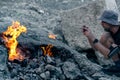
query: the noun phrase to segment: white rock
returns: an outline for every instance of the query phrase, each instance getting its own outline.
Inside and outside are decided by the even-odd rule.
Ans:
[[[103,0],[99,0],[101,1],[94,1],[91,3],[86,4],[80,7],[70,10],[65,11],[61,13],[62,25],[62,31],[64,35],[65,39],[72,48],[79,47],[85,49],[90,48],[90,46],[86,37],[84,36],[83,35],[81,28],[84,24],[85,25],[90,28],[97,38],[101,38],[100,37],[103,31],[103,29],[100,24],[100,21],[97,19],[99,18],[101,14],[104,9],[104,7],[105,5]]]

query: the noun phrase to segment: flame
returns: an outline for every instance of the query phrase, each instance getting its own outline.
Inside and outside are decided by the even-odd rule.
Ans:
[[[49,33],[48,37],[52,39],[56,39],[57,35],[50,33]]]
[[[45,47],[41,47],[43,51],[44,55],[53,56],[51,49],[53,46],[54,45],[50,44],[49,45]]]
[[[4,32],[3,33],[3,39],[5,42],[5,46],[8,48],[9,52],[8,51],[9,57],[7,58],[11,61],[13,61],[15,59],[22,61],[24,58],[24,57],[21,53],[20,55],[20,51],[21,50],[17,49],[18,41],[16,40],[19,35],[23,32],[26,32],[27,31],[26,27],[25,27],[22,25],[20,25],[20,22],[16,22],[18,21],[14,22],[13,22],[11,26],[9,26],[7,30]]]

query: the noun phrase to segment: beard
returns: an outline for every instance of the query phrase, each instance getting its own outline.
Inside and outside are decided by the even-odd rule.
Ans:
[[[109,28],[104,28],[104,31],[109,32],[111,32]]]

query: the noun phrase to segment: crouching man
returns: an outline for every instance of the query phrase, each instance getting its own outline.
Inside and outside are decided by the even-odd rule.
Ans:
[[[87,26],[83,26],[82,31],[83,29],[83,33],[88,39],[90,44],[94,49],[99,51],[100,53],[104,55],[104,57],[108,58],[112,58],[115,63],[115,65],[110,67],[106,69],[103,69],[104,72],[120,72],[120,56],[119,51],[120,53],[120,46],[119,48],[120,42],[120,28],[118,20],[118,14],[115,12],[111,10],[105,10],[101,16],[100,18],[102,27],[103,27],[106,32],[102,35],[100,40],[98,40]]]

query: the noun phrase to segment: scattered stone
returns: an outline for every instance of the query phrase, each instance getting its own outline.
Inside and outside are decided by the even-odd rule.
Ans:
[[[74,52],[74,58],[75,60],[78,64],[81,69],[82,69],[83,73],[90,75],[91,75],[101,70],[102,67],[101,66],[94,63],[93,63],[87,59],[86,55],[82,54],[80,56],[80,53],[75,52],[77,51],[72,51]]]
[[[63,64],[63,63],[60,58],[55,58],[55,62],[58,63],[56,65],[57,67],[61,67]]]
[[[42,71],[41,67],[40,67],[36,69],[36,73],[39,73],[37,74],[42,73]]]
[[[61,75],[60,78],[60,80],[65,80],[66,79],[65,75]]]
[[[47,79],[50,79],[50,73],[51,72],[47,71],[45,73]]]
[[[63,66],[62,67],[63,72],[64,70],[64,75],[69,79],[75,79],[76,77],[81,75],[80,71],[76,65],[72,62],[65,62]]]
[[[85,80],[95,80],[89,76],[85,75],[83,75]]]
[[[108,79],[107,80],[119,80],[120,78],[113,75],[113,76],[105,74],[106,73],[100,72],[97,72],[91,76],[95,79],[104,80]],[[113,78],[114,76],[114,79]]]
[[[47,63],[50,64],[55,65],[55,63],[51,57],[47,55],[46,58]]]
[[[6,48],[5,47],[0,45],[0,70],[5,70],[7,67],[6,62],[7,64],[7,53],[8,55]]]
[[[46,79],[46,77],[45,73],[41,73],[43,74],[40,74],[40,77],[44,79]]]
[[[54,71],[56,69],[55,66],[53,66],[49,64],[45,66],[45,69],[50,71]]]
[[[30,64],[30,67],[34,69],[39,67],[39,66],[36,61],[32,60],[31,60],[29,64]]]
[[[13,69],[11,72],[11,78],[13,78],[18,75],[18,73],[16,69]]]

